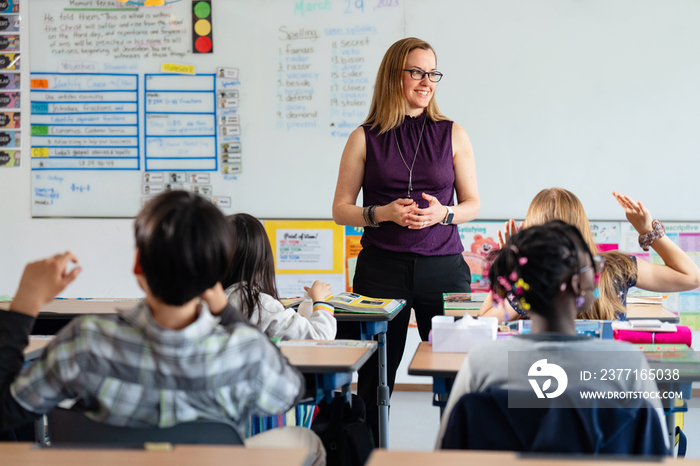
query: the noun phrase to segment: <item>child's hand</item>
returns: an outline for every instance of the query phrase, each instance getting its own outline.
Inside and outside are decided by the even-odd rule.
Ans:
[[[67,287],[78,275],[81,271],[81,267],[76,267],[68,274],[67,267],[70,262],[77,263],[77,258],[70,251],[52,257],[28,264],[25,268],[15,297],[10,306],[10,310],[36,317],[41,308]]]
[[[313,283],[311,287],[304,287],[305,291],[306,291],[313,302],[320,302],[325,301],[326,297],[332,294],[331,285],[326,283],[321,282],[317,280]]]
[[[217,282],[213,287],[204,291],[199,297],[207,304],[212,315],[219,315],[227,305],[228,301],[221,282]]]
[[[524,222],[521,222],[519,228],[516,228],[515,221],[514,219],[510,219],[509,221],[505,223],[505,233],[504,237],[499,229],[498,233],[498,237],[500,248],[503,248],[507,243],[511,236],[516,234],[518,231],[524,227]]]
[[[614,196],[619,204],[624,208],[627,219],[638,232],[639,234],[643,234],[653,230],[652,223],[652,217],[649,211],[642,205],[641,201],[635,202],[628,196],[612,191],[613,196]]]

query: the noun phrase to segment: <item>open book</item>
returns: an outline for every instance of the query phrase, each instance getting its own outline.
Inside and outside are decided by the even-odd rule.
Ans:
[[[334,305],[335,309],[341,312],[379,314],[390,314],[398,310],[405,304],[405,300],[384,299],[367,297],[356,293],[344,292],[334,295],[330,295],[325,301]],[[303,301],[304,297],[297,297],[295,298],[281,298],[280,300],[285,307],[294,307]]]
[[[385,314],[390,314],[402,308],[406,301],[402,299],[397,300],[393,299],[384,299],[367,297],[356,293],[344,292],[325,300],[329,303],[334,305],[336,309],[343,312],[358,313]]]

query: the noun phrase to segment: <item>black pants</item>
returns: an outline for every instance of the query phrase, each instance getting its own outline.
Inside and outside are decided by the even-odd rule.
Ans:
[[[393,392],[397,369],[403,356],[411,308],[415,310],[419,332],[422,340],[427,341],[433,315],[443,315],[443,292],[470,292],[471,273],[461,254],[442,256],[423,256],[411,253],[400,253],[384,250],[370,245],[359,253],[353,284],[353,291],[363,295],[379,298],[396,298],[407,299],[406,307],[388,324],[387,337],[387,373],[389,390]],[[375,444],[378,444],[378,426],[377,387],[379,383],[378,368],[378,357],[376,352],[363,366],[359,371],[358,394],[365,402],[367,410],[367,420],[371,427],[375,438]],[[360,324],[356,322],[338,322],[337,339],[360,339]]]

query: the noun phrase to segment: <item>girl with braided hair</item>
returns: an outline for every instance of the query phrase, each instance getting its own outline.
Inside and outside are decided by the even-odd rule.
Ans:
[[[549,358],[555,353],[566,352],[566,357],[556,363],[572,378],[582,371],[591,369],[591,352],[617,352],[614,358],[604,358],[637,370],[650,370],[644,354],[629,343],[612,340],[603,340],[577,335],[575,321],[577,315],[589,311],[598,295],[597,284],[606,263],[600,256],[592,254],[578,228],[557,220],[526,228],[511,237],[503,248],[493,253],[490,259],[488,275],[494,300],[503,301],[509,296],[530,314],[532,323],[530,333],[514,336],[507,339],[485,342],[467,355],[457,375],[442,418],[436,446],[441,447],[452,409],[464,394],[494,388],[513,390],[532,390],[527,378],[509,378],[509,352],[530,352],[534,361]],[[577,381],[578,387],[598,391],[641,391],[658,392],[655,381],[626,379],[602,380],[599,376],[598,380]],[[661,401],[657,398],[649,400],[658,413],[664,430],[665,424]]]

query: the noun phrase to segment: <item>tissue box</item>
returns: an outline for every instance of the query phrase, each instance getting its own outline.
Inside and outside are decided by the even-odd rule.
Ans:
[[[455,323],[454,316],[436,316],[432,318],[432,340],[433,352],[469,352],[481,342],[486,341],[495,340],[497,333],[497,320],[495,317],[474,319],[468,315]]]

